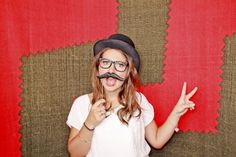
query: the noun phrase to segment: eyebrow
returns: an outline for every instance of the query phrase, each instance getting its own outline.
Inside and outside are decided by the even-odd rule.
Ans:
[[[105,59],[115,62],[117,61],[120,62],[128,63],[128,61],[115,60],[113,60],[103,57],[100,58]]]

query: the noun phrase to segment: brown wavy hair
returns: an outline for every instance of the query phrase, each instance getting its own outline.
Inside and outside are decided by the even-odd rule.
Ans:
[[[119,103],[123,106],[117,113],[119,118],[121,122],[128,125],[128,123],[131,118],[134,114],[135,111],[138,111],[138,115],[134,116],[140,117],[141,113],[141,108],[137,101],[136,92],[137,89],[140,85],[140,81],[138,73],[134,65],[132,58],[127,55],[121,51],[126,58],[127,58],[128,64],[128,78],[126,78],[122,86],[121,85],[121,90],[118,95],[118,99]],[[110,48],[105,48],[94,57],[92,64],[91,77],[93,92],[92,100],[92,104],[93,104],[97,101],[102,98],[106,100],[103,87],[100,80],[97,78],[99,62],[99,58],[101,58],[104,52]]]

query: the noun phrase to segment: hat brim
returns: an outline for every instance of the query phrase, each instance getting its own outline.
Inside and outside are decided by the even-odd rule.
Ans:
[[[136,50],[136,49],[131,46],[127,43],[120,40],[112,39],[104,39],[106,40],[101,40],[95,43],[94,48],[93,46],[94,56],[95,56],[101,51],[106,48],[118,49],[130,56],[133,60],[135,66],[137,70],[138,71],[139,71],[140,63],[140,58],[137,51]]]

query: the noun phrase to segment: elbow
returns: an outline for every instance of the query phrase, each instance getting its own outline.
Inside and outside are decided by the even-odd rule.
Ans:
[[[78,150],[80,149],[75,148],[75,147],[72,142],[68,142],[67,146],[67,150],[69,154],[70,157],[84,157],[87,155],[84,155],[84,153],[80,151]]]
[[[70,142],[68,142],[67,146],[67,150],[70,156],[71,157],[73,157],[72,152],[72,148],[70,144]]]
[[[68,142],[67,149],[68,152],[70,157],[77,157],[79,156],[75,154],[72,146],[70,142]]]
[[[156,149],[162,149],[164,146],[165,145],[161,143],[157,143],[152,146]]]

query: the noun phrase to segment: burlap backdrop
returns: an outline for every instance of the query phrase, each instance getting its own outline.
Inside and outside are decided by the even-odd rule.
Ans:
[[[58,157],[63,157],[68,156],[67,150],[67,141],[69,130],[65,123],[69,111],[74,98],[80,95],[91,91],[90,80],[90,63],[92,56],[92,43],[88,43],[77,46],[68,47],[41,54],[39,53],[34,56],[22,57],[23,64],[21,68],[23,72],[22,76],[23,82],[22,86],[23,92],[21,96],[23,100],[21,103],[22,109],[21,113],[22,117],[21,123],[22,127],[21,133],[22,151],[23,156],[28,157]],[[236,34],[231,38],[225,38],[226,45],[224,49],[224,64],[223,69],[222,98],[220,102],[221,105],[218,128],[219,132],[217,135],[207,134],[189,133],[185,134],[181,133],[175,134],[168,144],[162,150],[152,150],[151,156],[168,157],[174,156],[177,157],[191,157],[189,156],[200,157],[204,156],[211,157],[219,157],[224,156],[233,157],[236,153],[235,145],[236,143],[235,130],[236,122],[236,110],[235,106],[236,98]],[[159,82],[163,81],[162,76],[164,49],[167,25],[166,24],[168,17],[168,1],[159,1],[153,0],[146,2],[141,0],[131,1],[120,0],[119,15],[118,32],[128,34],[134,41],[142,59],[142,64],[141,75],[143,83],[152,82]]]

